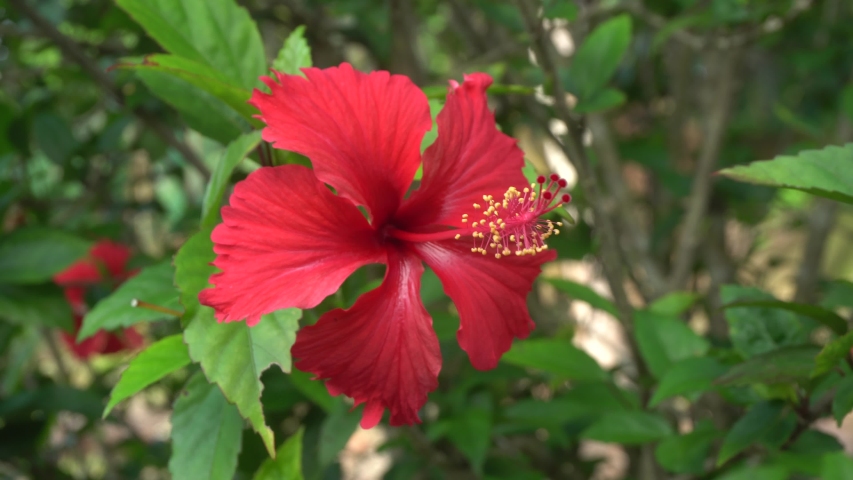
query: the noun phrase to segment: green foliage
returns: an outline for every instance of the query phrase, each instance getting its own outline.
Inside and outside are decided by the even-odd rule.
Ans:
[[[582,437],[593,440],[630,445],[642,444],[660,440],[673,434],[672,428],[664,418],[656,414],[645,412],[629,411],[611,413],[602,417],[583,432]]]
[[[111,392],[109,401],[102,416],[106,417],[113,408],[122,401],[136,394],[169,374],[183,368],[191,362],[181,334],[166,337],[151,345],[132,360]]]
[[[630,45],[632,25],[630,17],[626,15],[621,15],[606,21],[600,25],[584,40],[573,58],[569,78],[571,89],[580,97],[576,110],[580,113],[608,109],[623,103],[626,97],[622,92],[610,89],[605,89],[607,82],[611,79]]]
[[[312,67],[311,51],[304,37],[305,27],[300,25],[290,33],[272,64],[272,69],[279,72],[293,75],[297,75],[301,74],[301,68]]]
[[[59,229],[36,227],[18,229],[7,235],[0,237],[0,283],[13,284],[34,284],[51,280],[53,275],[62,271],[76,261],[82,259],[88,252],[90,243]]]
[[[772,186],[797,189],[820,196],[848,203],[853,203],[853,173],[850,169],[850,160],[853,155],[853,143],[843,146],[829,146],[820,150],[805,150],[793,156],[779,156],[772,160],[753,163],[747,166],[734,167],[722,170],[720,174],[742,181]]]
[[[261,143],[261,137],[259,131],[241,136],[229,144],[214,168],[211,180],[208,184],[202,204],[202,215],[201,224],[202,228],[212,228],[219,220],[219,208],[232,173],[239,163],[255,148]]]
[[[555,339],[534,339],[515,342],[513,346],[503,357],[503,361],[519,366],[540,370],[560,378],[576,380],[601,380],[606,379],[607,375],[589,355],[576,347],[569,341],[553,338]]]
[[[144,268],[135,276],[123,284],[111,294],[99,302],[84,318],[83,323],[77,335],[78,340],[83,340],[93,335],[100,330],[114,330],[141,322],[161,319],[168,316],[161,312],[140,308],[135,308],[131,301],[135,299],[170,309],[180,309],[178,293],[172,283],[174,271],[170,261],[166,261],[159,264]]]
[[[658,386],[649,404],[652,408],[662,401],[673,396],[697,393],[711,390],[716,379],[726,372],[726,368],[713,358],[707,357],[692,357],[679,361],[668,368],[661,378]]]
[[[602,310],[614,316],[619,316],[618,311],[613,303],[600,295],[588,287],[572,281],[556,279],[546,279],[549,283],[562,292],[570,296],[571,298],[589,303],[594,308]]]
[[[233,478],[237,465],[237,457],[241,448],[241,431],[244,425],[235,406],[230,404],[216,385],[208,383],[202,373],[197,373],[187,383],[184,390],[175,403],[172,419],[172,437],[173,453],[169,462],[169,470],[174,478],[197,479],[218,479],[227,480]]]
[[[49,327],[56,327],[66,331],[72,331],[72,311],[61,290],[54,285],[22,286],[0,284],[0,319],[16,325],[35,325]]]
[[[722,435],[708,422],[703,422],[696,426],[692,432],[682,435],[667,437],[658,444],[655,450],[655,457],[662,467],[671,472],[683,474],[701,474],[704,470],[704,463],[713,444]]]
[[[282,445],[277,452],[274,459],[267,459],[254,476],[254,480],[303,480],[301,463],[304,429],[300,428],[296,433],[291,436]]]
[[[772,432],[774,428],[782,422],[783,415],[785,408],[784,404],[780,402],[762,402],[755,405],[742,417],[735,423],[726,435],[720,448],[717,459],[717,465],[723,464],[751,445],[765,438],[768,432]]]
[[[772,302],[773,308],[761,307],[736,307],[728,308],[725,312],[735,350],[744,357],[749,357],[768,352],[782,346],[795,345],[801,344],[807,341],[807,332],[796,314],[788,310],[783,310],[776,308],[776,304]],[[772,296],[754,288],[731,285],[725,285],[721,290],[722,301],[728,305],[741,301],[765,301],[776,302]]]
[[[709,348],[708,341],[696,334],[686,325],[676,317],[654,313],[649,311],[636,311],[635,316],[635,333],[640,352],[649,369],[657,378],[661,378],[671,367],[675,363],[688,358],[695,357],[705,354]]]

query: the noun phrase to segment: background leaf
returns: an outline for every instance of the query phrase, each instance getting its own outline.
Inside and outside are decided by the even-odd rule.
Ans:
[[[237,466],[237,457],[241,448],[243,422],[236,408],[226,400],[217,386],[208,383],[202,373],[197,373],[188,381],[184,391],[175,403],[172,419],[172,455],[169,461],[169,471],[173,477],[190,480],[232,480]]]
[[[673,430],[664,418],[652,413],[635,411],[626,411],[622,412],[616,412],[602,417],[582,433],[583,438],[610,443],[617,443],[625,445],[634,445],[647,443],[663,439],[673,434]]]
[[[92,244],[62,230],[44,227],[28,227],[15,230],[0,237],[0,283],[21,284],[34,284],[52,280],[52,276],[62,271],[73,263],[84,258]]]
[[[570,341],[554,338],[552,339],[536,339],[516,341],[508,352],[502,357],[502,361],[519,366],[537,369],[562,378],[577,380],[599,380],[606,379],[607,375],[596,362],[586,353],[576,347]]]

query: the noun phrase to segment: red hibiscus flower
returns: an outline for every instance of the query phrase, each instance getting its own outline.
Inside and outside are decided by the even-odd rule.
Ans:
[[[95,354],[108,354],[137,348],[143,345],[143,337],[133,328],[126,329],[120,334],[114,334],[102,330],[80,342],[76,342],[76,336],[80,329],[83,318],[90,305],[110,292],[136,272],[127,272],[125,268],[130,255],[129,249],[124,246],[104,239],[90,249],[89,256],[73,264],[63,271],[54,276],[54,282],[63,287],[65,296],[74,311],[74,334],[63,332],[62,339],[69,349],[80,359],[86,359]]]
[[[515,338],[526,338],[533,326],[525,301],[542,264],[556,257],[543,243],[557,225],[539,218],[570,197],[557,193],[567,183],[555,175],[529,187],[521,172],[524,156],[514,140],[498,131],[484,94],[492,79],[484,73],[469,74],[461,85],[451,82],[446,104],[437,119],[438,139],[420,158],[420,144],[431,123],[427,98],[408,78],[383,72],[359,73],[346,63],[335,69],[303,69],[306,78],[276,73],[276,80],[264,78],[272,93],[255,91],[251,101],[266,124],[262,137],[276,147],[303,154],[312,160],[313,169],[292,165],[258,169],[236,186],[229,205],[222,209],[223,222],[211,233],[219,272],[209,278],[214,287],[201,292],[201,303],[215,308],[218,321],[245,321],[254,326],[263,314],[287,307],[312,308],[338,289],[347,276],[365,264],[382,263],[388,266],[381,286],[361,296],[350,309],[329,311],[316,324],[299,330],[292,352],[298,368],[324,380],[331,395],[344,394],[365,405],[361,426],[367,429],[378,423],[387,407],[391,412],[390,425],[419,423],[418,412],[436,385],[442,359],[431,319],[418,297],[423,262],[432,267],[460,313],[459,343],[477,369],[492,369]],[[424,171],[420,187],[406,195],[422,160]]]

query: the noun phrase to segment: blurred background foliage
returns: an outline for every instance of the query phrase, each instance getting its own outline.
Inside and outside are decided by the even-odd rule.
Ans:
[[[0,10],[0,477],[19,479],[275,479],[468,479],[853,479],[853,422],[844,421],[853,406],[849,325],[853,303],[853,212],[848,205],[802,192],[737,182],[712,172],[754,161],[853,141],[853,2],[837,0],[143,0],[4,0]],[[497,82],[490,92],[500,129],[519,139],[533,173],[554,171],[571,180],[573,200],[567,212],[578,221],[551,242],[560,258],[547,266],[529,301],[537,328],[531,338],[517,343],[494,371],[475,371],[454,340],[458,319],[435,274],[426,271],[421,294],[436,326],[444,359],[439,384],[414,427],[358,429],[359,412],[296,369],[291,372],[289,350],[298,321],[311,322],[330,308],[349,305],[382,277],[382,269],[363,268],[315,310],[275,312],[252,332],[241,325],[218,326],[195,298],[210,272],[210,230],[232,185],[260,166],[308,162],[261,142],[253,108],[244,103],[270,67],[293,74],[305,66],[329,67],[345,60],[363,70],[384,69],[407,75],[427,92],[435,115],[441,108],[448,80],[476,70],[490,73]],[[69,302],[57,273],[101,261],[93,248],[107,240],[128,250],[120,272],[84,281],[85,299]],[[224,338],[247,338],[247,344],[222,358],[259,373],[249,389],[235,387],[236,373],[212,363]],[[250,358],[259,344],[276,350],[267,364]],[[830,162],[853,159],[853,149],[826,150]],[[853,186],[849,167],[823,179]],[[72,337],[96,339],[84,350],[72,348]],[[103,329],[125,343],[109,349]],[[792,169],[788,184],[811,177]],[[138,333],[145,337],[143,348],[127,340]],[[132,309],[133,298],[151,305]]]

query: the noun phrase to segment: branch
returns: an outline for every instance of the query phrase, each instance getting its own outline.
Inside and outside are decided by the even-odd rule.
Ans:
[[[701,239],[701,224],[705,215],[711,190],[712,179],[711,174],[715,167],[724,137],[726,124],[729,118],[735,87],[734,71],[737,64],[738,55],[734,52],[715,51],[711,53],[716,56],[717,75],[713,82],[717,85],[711,96],[711,107],[706,116],[708,120],[705,137],[695,171],[690,195],[688,199],[684,223],[683,223],[674,255],[673,267],[669,281],[670,289],[677,290],[683,286],[692,270],[697,246]]]
[[[620,224],[626,233],[621,235],[624,252],[629,261],[630,266],[639,268],[641,274],[637,282],[647,299],[651,299],[661,296],[666,290],[666,282],[662,271],[649,254],[649,235],[638,222],[633,203],[621,172],[621,163],[617,147],[610,128],[605,118],[600,114],[589,114],[587,120],[593,139],[592,146],[596,153],[604,174],[604,178],[608,186],[608,191],[615,201]]]
[[[52,23],[43,17],[23,0],[9,0],[10,4],[31,21],[42,34],[56,44],[65,55],[79,65],[95,82],[105,93],[120,105],[124,106],[124,96],[104,70],[99,67],[81,48],[75,41],[61,33]],[[182,142],[167,128],[153,116],[140,108],[131,110],[140,120],[166,143],[174,148],[208,180],[212,174],[204,163],[186,143]]]

